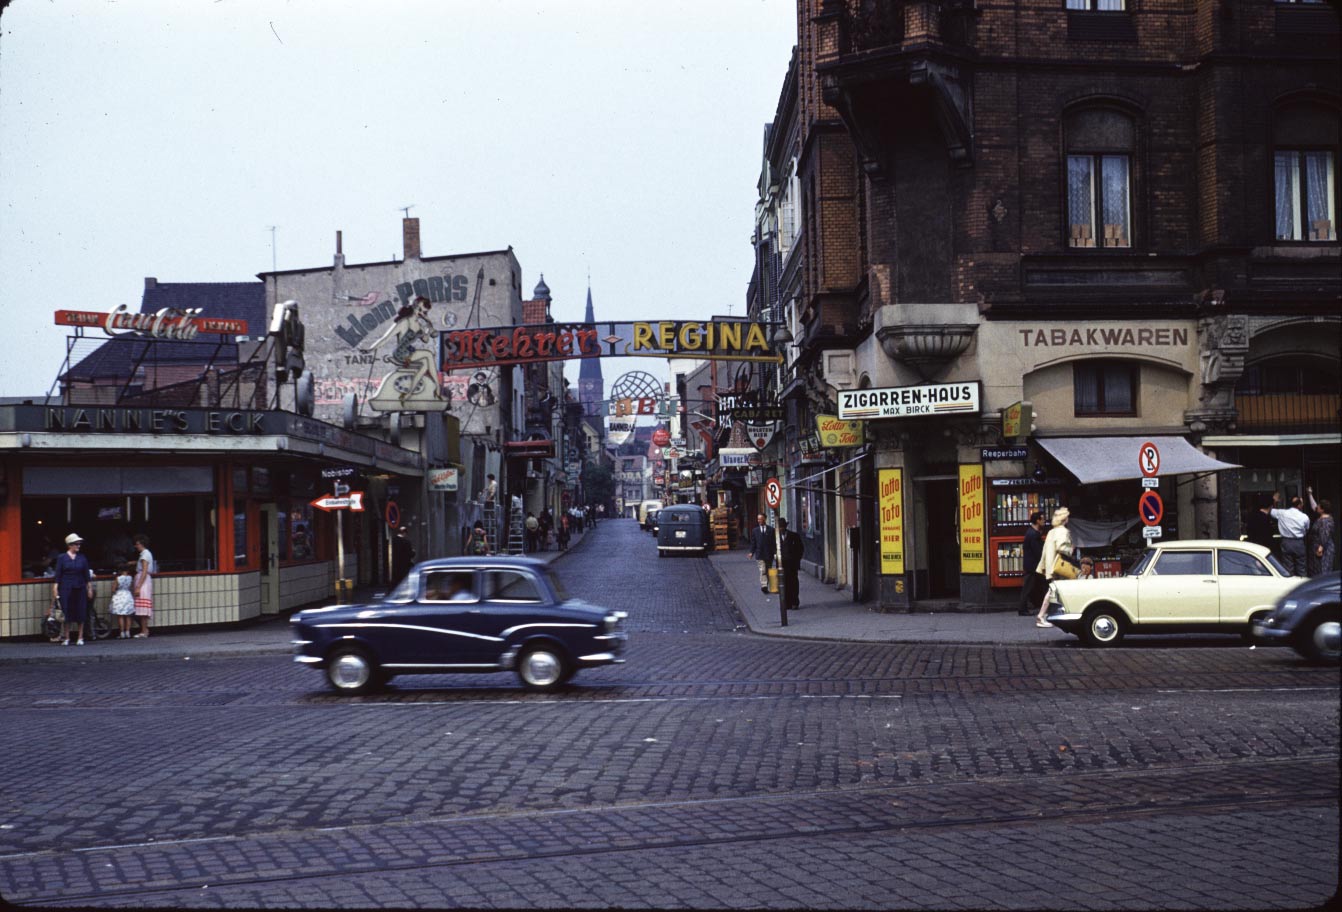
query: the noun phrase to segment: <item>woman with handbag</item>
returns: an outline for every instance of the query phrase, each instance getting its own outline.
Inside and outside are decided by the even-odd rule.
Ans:
[[[1041,559],[1036,571],[1045,578],[1046,583],[1051,583],[1056,578],[1060,578],[1067,572],[1058,567],[1059,562],[1068,563],[1067,559],[1073,551],[1072,539],[1067,524],[1070,514],[1067,507],[1059,507],[1052,515],[1052,527],[1045,538]],[[1047,586],[1036,619],[1036,627],[1045,628],[1053,626],[1045,618],[1049,603]],[[1066,578],[1074,578],[1076,572],[1072,571]]]

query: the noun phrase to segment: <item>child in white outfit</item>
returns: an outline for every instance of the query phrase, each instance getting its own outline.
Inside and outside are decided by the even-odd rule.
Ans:
[[[132,591],[133,577],[135,570],[134,562],[125,563],[116,578],[116,589],[111,597],[110,606],[110,612],[117,618],[120,628],[119,638],[130,638],[132,623],[135,615],[134,598]]]

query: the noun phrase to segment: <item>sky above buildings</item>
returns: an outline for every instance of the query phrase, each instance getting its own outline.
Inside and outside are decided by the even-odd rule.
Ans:
[[[138,309],[146,275],[168,282],[247,282],[263,271],[330,266],[340,230],[347,264],[400,258],[402,207],[419,219],[425,257],[513,248],[523,268],[524,298],[544,273],[557,321],[582,320],[589,277],[598,320],[693,319],[744,312],[764,125],[773,115],[796,35],[794,0],[393,0],[378,4],[324,0],[16,0],[0,13],[0,299],[6,356],[0,360],[0,396],[45,395],[62,366],[67,330],[52,323],[56,309],[109,311],[124,303]],[[602,362],[607,388],[623,371],[643,369],[667,379],[667,362],[617,359]],[[576,385],[576,362],[565,371]]]

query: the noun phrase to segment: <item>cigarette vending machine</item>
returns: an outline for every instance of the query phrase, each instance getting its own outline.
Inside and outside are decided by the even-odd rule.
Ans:
[[[1033,569],[1024,566],[1023,542],[1030,515],[1038,510],[1051,520],[1052,511],[1064,504],[1064,494],[1062,484],[1054,480],[1037,481],[1030,478],[989,478],[989,567],[990,585],[999,588],[1021,587],[1026,572]]]

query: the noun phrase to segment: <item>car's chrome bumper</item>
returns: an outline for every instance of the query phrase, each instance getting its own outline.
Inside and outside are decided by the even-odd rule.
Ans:
[[[1083,620],[1083,614],[1067,612],[1061,604],[1055,602],[1050,605],[1045,619],[1054,626],[1068,633],[1072,633],[1079,629]]]
[[[1287,645],[1296,631],[1278,626],[1271,617],[1260,620],[1254,621],[1251,627],[1253,639],[1266,645]]]

